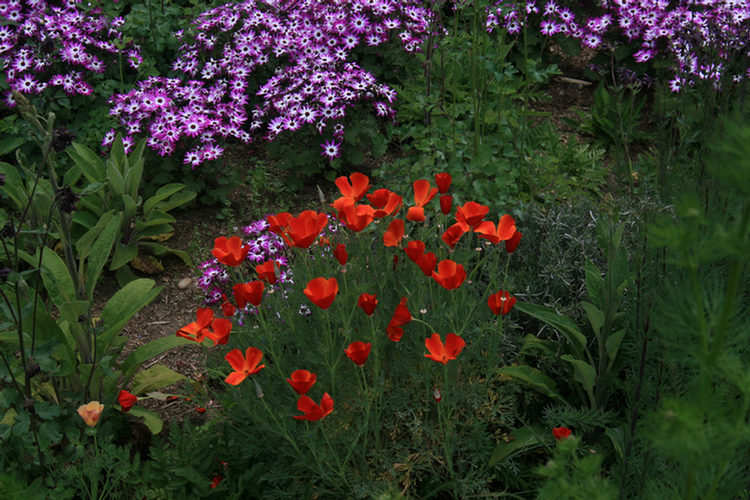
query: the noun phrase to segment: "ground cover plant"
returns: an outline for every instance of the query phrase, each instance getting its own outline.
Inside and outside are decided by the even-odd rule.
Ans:
[[[0,355],[0,496],[4,498],[472,498],[749,499],[750,393],[748,294],[750,133],[746,100],[748,6],[738,2],[619,2],[585,6],[556,2],[422,4],[384,0],[325,2],[162,3],[158,5],[3,2],[0,44],[6,105],[1,153]],[[295,183],[319,195],[290,210],[234,211],[228,201],[212,245],[192,254],[168,248],[177,208],[191,203],[201,183],[248,152],[267,155],[253,170],[228,177],[251,180],[253,190],[287,195]],[[163,289],[134,269],[170,254],[196,265],[191,320],[125,354],[127,322],[147,310]],[[595,86],[588,105],[560,118],[549,112],[547,90],[563,81]],[[203,364],[188,375],[160,362],[163,354],[188,347],[201,350]],[[172,422],[167,433],[151,402],[183,403],[204,420]],[[109,272],[118,289],[105,303],[97,303],[97,286]],[[566,65],[583,46],[587,68]],[[269,184],[270,171],[290,174]]]

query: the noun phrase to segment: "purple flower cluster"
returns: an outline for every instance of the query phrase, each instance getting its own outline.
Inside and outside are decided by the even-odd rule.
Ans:
[[[244,234],[248,237],[247,245],[250,249],[246,260],[254,266],[270,260],[278,261],[280,268],[278,283],[283,283],[291,281],[291,272],[287,267],[290,261],[284,254],[284,243],[281,238],[268,230],[270,224],[264,219],[253,223],[243,229]],[[230,277],[226,267],[215,259],[211,259],[197,266],[202,271],[202,275],[197,282],[198,287],[204,292],[204,304],[209,305],[220,303],[223,295],[231,296],[231,288]]]
[[[670,82],[670,88],[677,93],[684,85],[700,80],[712,81],[717,89],[723,77],[731,77],[735,82],[750,76],[747,65],[732,66],[737,61],[747,60],[750,55],[750,3],[745,0],[680,0],[676,2],[665,0],[603,0],[602,5],[604,12],[601,16],[578,20],[570,9],[560,6],[556,0],[548,0],[541,12],[540,32],[549,36],[560,34],[579,39],[584,47],[596,49],[606,46],[605,37],[607,33],[624,36],[630,43],[640,41],[641,49],[634,54],[635,60],[640,63],[649,61],[658,55],[672,57],[675,62],[675,76]],[[489,10],[487,25],[490,30],[500,25],[513,35],[521,30],[528,16],[540,13],[534,0],[519,4],[501,1]]]
[[[22,93],[39,94],[49,87],[61,87],[67,95],[90,95],[94,89],[84,78],[87,73],[103,73],[106,68],[106,60],[109,54],[121,54],[118,45],[123,46],[121,29],[123,18],[108,18],[97,8],[85,10],[79,0],[63,0],[60,6],[50,5],[44,0],[0,0],[0,18],[4,21],[0,26],[0,64],[11,89]],[[136,68],[142,61],[137,45],[131,45],[124,53],[131,67]],[[11,108],[15,104],[9,90],[2,101]]]
[[[429,28],[430,12],[415,0],[301,0],[294,2],[275,0],[246,0],[209,10],[195,21],[190,43],[184,44],[172,68],[181,78],[152,77],[129,93],[112,96],[110,114],[118,116],[128,138],[139,133],[149,134],[148,145],[162,155],[171,155],[179,145],[196,144],[185,154],[184,163],[194,167],[223,154],[219,142],[232,138],[248,143],[257,135],[271,141],[283,131],[295,131],[307,125],[314,126],[321,134],[328,129],[334,139],[322,144],[323,154],[332,159],[338,157],[345,130],[342,120],[347,110],[362,100],[371,101],[378,116],[393,117],[395,113],[391,105],[397,95],[393,89],[377,82],[375,77],[353,61],[352,52],[359,45],[379,46],[394,38],[399,39],[407,52],[417,52]],[[264,74],[272,75],[255,90],[251,82],[264,79]],[[104,138],[105,147],[115,138],[113,130]]]

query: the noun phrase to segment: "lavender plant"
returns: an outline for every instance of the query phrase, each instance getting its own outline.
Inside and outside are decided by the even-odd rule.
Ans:
[[[187,33],[176,33],[185,42],[173,67],[177,78],[151,77],[130,92],[112,96],[112,112],[126,130],[126,138],[130,143],[138,133],[149,135],[148,145],[164,157],[182,146],[189,147],[183,161],[193,167],[222,156],[224,150],[220,143],[233,138],[248,143],[259,136],[270,141],[282,133],[304,130],[323,134],[322,155],[332,160],[340,155],[345,132],[344,116],[359,102],[370,102],[379,117],[391,118],[395,113],[391,105],[397,96],[394,89],[377,81],[376,77],[357,62],[356,51],[363,46],[380,47],[396,37],[407,52],[418,52],[427,32],[430,12],[411,0],[406,2],[343,0],[330,4],[309,0],[294,3],[248,0],[211,9],[199,17]],[[114,129],[104,137],[103,145],[109,146],[115,135]]]

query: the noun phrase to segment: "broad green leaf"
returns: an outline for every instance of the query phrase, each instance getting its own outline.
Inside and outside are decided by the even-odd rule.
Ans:
[[[114,215],[114,210],[108,212],[98,219],[93,226],[86,226],[91,228],[76,241],[76,249],[79,261],[88,257],[90,248],[93,243],[109,222]],[[89,214],[82,215],[84,216],[77,218],[74,216],[74,222],[81,223],[81,221],[88,223],[95,219]]]
[[[100,221],[100,217],[96,216],[88,210],[77,210],[73,216],[73,223],[79,225],[88,229],[95,227]],[[80,249],[79,254],[80,256]]]
[[[157,414],[145,408],[139,406],[135,406],[130,409],[129,413],[133,416],[144,418],[144,422],[146,426],[150,429],[153,434],[157,434],[160,433],[163,427],[163,423]]]
[[[97,217],[101,217],[104,213],[101,202],[95,197],[85,197],[80,200],[78,204],[78,209],[82,211],[84,209],[89,212],[93,213]]]
[[[144,162],[142,158],[130,163],[131,164],[130,168],[124,174],[124,179],[125,193],[129,195],[134,200],[138,198],[138,190],[142,177]]]
[[[164,212],[168,212],[175,208],[180,206],[190,201],[196,197],[197,193],[193,191],[183,191],[185,192],[178,193],[172,196],[169,200],[159,203],[156,208]]]
[[[583,308],[586,313],[593,330],[595,334],[599,337],[601,330],[605,320],[604,313],[595,306],[589,302],[583,301],[581,304]]]
[[[576,359],[569,355],[564,355],[560,358],[572,364],[574,371],[574,379],[581,384],[589,396],[591,407],[595,408],[594,388],[596,384],[596,371],[594,367],[582,360]]]
[[[494,450],[490,459],[489,464],[491,466],[503,460],[510,455],[526,448],[535,448],[543,445],[543,441],[538,438],[545,433],[539,429],[532,429],[525,426],[514,430],[509,434],[512,439],[506,442],[499,444]]]
[[[528,334],[524,339],[520,353],[523,354],[531,354],[538,350],[552,358],[556,357],[559,344],[551,341],[542,340],[532,334]]]
[[[112,249],[119,234],[119,228],[121,220],[121,214],[112,217],[91,246],[85,287],[88,299],[93,301],[94,290],[104,267],[109,258],[112,253]]]
[[[157,365],[136,374],[131,385],[131,392],[136,396],[162,388],[176,383],[187,378],[163,365]]]
[[[587,340],[577,325],[568,318],[560,315],[552,309],[544,306],[528,303],[517,302],[513,307],[540,320],[561,332],[570,343],[578,358],[583,358],[585,353],[590,358],[587,347]]]
[[[606,428],[605,435],[609,437],[613,445],[621,459],[624,457],[624,433],[621,427],[615,428]]]
[[[127,384],[141,365],[150,359],[176,347],[193,343],[194,341],[183,338],[176,335],[170,335],[168,336],[154,340],[138,348],[132,353],[128,357],[123,363],[122,370],[125,375],[125,384]]]
[[[43,270],[42,275],[45,287],[55,305],[59,307],[68,302],[76,301],[76,294],[74,284],[67,267],[60,256],[48,249],[43,249],[42,262],[42,266]]]
[[[587,292],[592,303],[599,309],[603,311],[606,309],[604,286],[604,282],[598,269],[590,259],[587,259],[584,268],[586,279],[586,284]]]
[[[619,348],[626,333],[626,329],[622,329],[610,335],[606,342],[606,349],[609,359],[607,371],[609,372],[614,364],[616,359]]]
[[[87,185],[79,194],[81,197],[89,195],[96,193],[107,186],[107,182],[95,182]]]
[[[108,301],[103,310],[100,318],[105,330],[98,338],[100,352],[104,353],[110,348],[112,343],[125,325],[134,315],[154,299],[164,287],[154,287],[155,281],[148,279],[139,279],[129,283],[121,289]]]
[[[19,148],[19,147],[25,143],[24,139],[17,137],[11,137],[0,140],[0,157],[13,152]]]
[[[118,133],[113,143],[110,153],[110,157],[107,161],[107,173],[109,173],[110,165],[117,170],[121,182],[125,163],[127,162],[127,158],[125,154],[121,133]]]
[[[97,154],[87,147],[76,142],[72,142],[72,148],[67,148],[66,152],[80,169],[89,182],[94,183],[106,179],[106,168],[104,164]]]
[[[514,366],[500,367],[496,372],[515,378],[522,380],[535,390],[557,399],[566,405],[570,406],[567,402],[557,390],[555,382],[537,369],[527,366]]]
[[[113,195],[124,195],[124,180],[122,175],[116,164],[111,160],[107,162],[107,176],[109,180],[110,191],[111,191]],[[113,150],[113,156],[114,154],[114,148]]]
[[[144,216],[147,218],[151,210],[155,208],[158,203],[186,187],[182,184],[175,183],[166,185],[161,188],[151,197],[145,201],[143,208]]]
[[[76,300],[72,300],[58,306],[60,313],[60,317],[72,325],[77,324],[80,318],[89,312],[91,304],[89,301],[85,300],[80,301]]]
[[[193,267],[193,264],[190,258],[188,253],[184,251],[172,249],[166,246],[157,243],[151,242],[145,242],[141,241],[140,244],[151,249],[155,255],[163,255],[169,253],[174,255],[182,259],[189,267]]]
[[[116,241],[114,255],[110,266],[110,270],[115,270],[133,260],[137,256],[138,250],[137,245],[133,244],[126,246]]]

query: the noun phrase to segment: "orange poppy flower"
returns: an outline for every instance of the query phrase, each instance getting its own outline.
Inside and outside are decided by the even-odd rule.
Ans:
[[[445,195],[450,187],[452,180],[452,176],[448,173],[440,173],[435,175],[435,181],[440,194]]]
[[[321,277],[311,280],[303,291],[310,301],[322,309],[328,309],[333,302],[339,289],[337,281],[335,278],[326,279]]]
[[[450,214],[452,208],[452,204],[453,198],[451,195],[444,195],[439,197],[439,201],[442,214],[446,215]]]
[[[280,267],[278,261],[268,261],[264,263],[256,266],[255,269],[259,279],[266,282],[271,285],[275,284],[279,278],[280,272]]]
[[[121,390],[118,396],[118,402],[120,405],[122,412],[127,412],[138,402],[138,398],[134,395],[125,390]]]
[[[407,243],[407,245],[404,250],[407,255],[411,261],[416,263],[424,254],[426,246],[422,241],[418,240],[412,240]]]
[[[215,239],[215,245],[211,253],[223,264],[233,267],[239,266],[247,257],[249,250],[249,245],[242,246],[242,240],[236,236],[232,236],[231,238],[221,237]]]
[[[417,264],[421,269],[424,275],[428,277],[432,277],[433,272],[437,264],[437,260],[436,255],[432,252],[428,252],[421,257],[417,262]]]
[[[348,259],[348,255],[345,244],[338,244],[334,249],[332,253],[335,259],[336,258],[340,264],[342,266],[346,265]]]
[[[335,180],[335,184],[339,189],[343,197],[353,200],[355,203],[363,197],[370,187],[370,181],[368,176],[358,172],[354,172],[349,177],[343,176],[340,177]]]
[[[306,370],[297,370],[292,373],[290,378],[287,378],[287,382],[291,385],[294,391],[299,395],[305,395],[316,382],[316,375]]]
[[[469,230],[469,226],[462,222],[457,222],[452,225],[442,234],[441,239],[452,249],[454,249],[456,244],[460,240],[461,236]]]
[[[225,382],[232,385],[237,385],[250,376],[259,372],[265,365],[258,366],[261,360],[263,355],[261,351],[254,347],[249,347],[246,351],[245,357],[239,349],[234,349],[226,354],[225,358],[230,364],[235,371],[226,378]]]
[[[405,304],[409,298],[403,297],[397,306],[391,319],[386,329],[386,333],[391,341],[399,342],[404,333],[403,328],[401,328],[412,320],[412,316]]]
[[[389,247],[398,247],[404,235],[404,221],[400,219],[393,219],[390,223],[386,231],[383,236],[383,240],[384,246]]]
[[[259,280],[255,280],[251,282],[236,284],[233,288],[234,297],[239,309],[244,309],[248,303],[250,303],[257,307],[261,303],[265,286],[264,282]]]
[[[338,213],[338,217],[350,230],[357,232],[361,231],[373,221],[373,217],[374,209],[368,205],[363,205],[347,205]]]
[[[488,297],[488,305],[494,314],[497,315],[502,313],[504,315],[508,313],[516,302],[517,301],[515,297],[511,297],[509,293],[502,290]]]
[[[424,356],[446,365],[448,361],[456,359],[456,356],[461,352],[465,345],[465,341],[459,336],[451,333],[447,334],[445,346],[441,340],[439,334],[433,333],[431,337],[425,340],[425,344],[430,353]]]
[[[190,324],[180,329],[175,335],[198,342],[202,342],[204,339],[205,333],[212,323],[214,318],[214,311],[208,308],[199,308],[197,311],[197,321]]]
[[[496,228],[494,223],[490,221],[482,221],[474,230],[478,235],[479,238],[483,238],[489,240],[492,244],[497,244],[501,241],[506,241],[513,237],[516,231],[515,220],[509,215],[505,214],[500,218]]]
[[[374,209],[373,216],[376,218],[382,218],[391,215],[402,207],[403,200],[401,196],[387,189],[378,189],[372,194],[367,194],[367,197]]]
[[[215,345],[225,345],[227,342],[233,326],[231,320],[224,318],[216,318],[212,323],[212,327],[213,331],[209,330],[205,330],[205,336],[212,340]]]
[[[88,427],[95,427],[98,422],[102,412],[106,406],[101,404],[97,401],[92,401],[85,405],[80,406],[77,411]]]
[[[406,218],[408,221],[417,222],[425,222],[426,218],[423,207],[409,207]]]
[[[521,232],[516,231],[513,236],[509,239],[505,241],[506,249],[507,253],[512,254],[517,247],[520,241],[522,236]]]
[[[482,221],[485,216],[489,211],[489,207],[485,206],[473,201],[469,201],[457,209],[456,218],[457,221],[462,222],[475,229]]]
[[[375,294],[371,295],[366,293],[364,293],[359,296],[358,305],[368,316],[372,316],[376,307],[378,302]]]
[[[269,224],[269,230],[283,239],[286,245],[292,246],[292,242],[286,233],[290,221],[292,217],[291,213],[284,212],[274,215],[267,216],[267,221]]]
[[[228,301],[226,295],[222,294],[222,305],[221,303],[222,314],[226,317],[230,317],[234,315],[236,311],[235,307],[232,303]]]
[[[467,275],[467,274],[462,265],[448,259],[438,262],[438,271],[433,271],[432,276],[439,284],[448,290],[455,290],[463,283]]]
[[[301,420],[316,421],[320,420],[332,412],[334,407],[334,402],[327,392],[323,397],[320,405],[317,405],[312,399],[307,396],[301,396],[298,401],[297,407],[299,411],[304,412],[304,415],[293,416],[296,419]]]
[[[418,180],[413,183],[415,206],[409,208],[406,219],[410,221],[421,222],[425,220],[424,210],[423,207],[432,200],[438,191],[437,188],[432,188],[427,180]]]
[[[355,341],[349,345],[349,346],[345,351],[346,355],[359,367],[363,367],[368,357],[371,350],[371,343],[366,343],[359,341]]]

